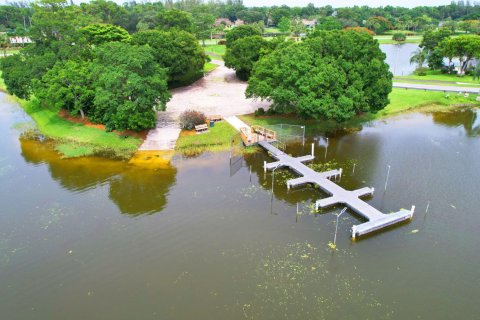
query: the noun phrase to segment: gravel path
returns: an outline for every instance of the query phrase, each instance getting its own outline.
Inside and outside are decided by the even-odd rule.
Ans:
[[[190,109],[204,112],[207,115],[220,115],[224,117],[252,113],[260,107],[266,108],[270,105],[269,103],[245,98],[245,91],[248,84],[237,79],[235,75],[235,71],[224,66],[224,61],[214,60],[211,62],[220,66],[203,78],[188,87],[177,88],[172,91],[173,96],[171,100],[167,105],[168,112],[178,115],[184,111]]]
[[[172,90],[172,98],[167,105],[167,112],[159,112],[158,117],[157,127],[151,130],[140,149],[149,151],[156,150],[173,150],[177,139],[180,133],[179,127],[176,123],[181,112],[191,109],[204,112],[208,116],[219,115],[226,117],[251,113],[260,107],[267,108],[271,103],[245,98],[245,91],[248,84],[237,79],[235,75],[235,71],[226,67],[223,61],[215,60],[211,62],[220,66],[201,79],[189,86]]]

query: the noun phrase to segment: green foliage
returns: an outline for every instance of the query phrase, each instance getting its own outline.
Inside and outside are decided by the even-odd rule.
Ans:
[[[89,44],[98,45],[108,42],[116,42],[114,41],[123,42],[129,42],[131,38],[127,31],[120,27],[108,24],[92,24],[87,26],[80,29],[80,32],[85,36],[87,41]]]
[[[392,40],[399,42],[404,42],[406,39],[406,35],[403,33],[394,33],[392,37]]]
[[[194,22],[191,14],[187,12],[175,9],[171,9],[173,10],[168,10],[162,11],[158,14],[156,18],[157,28],[161,30],[168,30],[173,29],[182,30],[188,32],[194,32]]]
[[[195,126],[203,124],[205,124],[207,119],[205,114],[202,112],[197,111],[193,110],[189,110],[185,111],[181,114],[179,119],[183,129],[187,130],[191,130],[195,128]]]
[[[428,69],[423,67],[420,67],[416,69],[414,73],[416,74],[414,75],[421,76],[426,76],[427,74]]]
[[[94,62],[94,74],[96,78],[94,84],[96,91],[94,102],[95,109],[92,115],[92,120],[105,124],[108,130],[141,130],[154,127],[156,119],[156,110],[164,110],[170,96],[167,86],[167,75],[165,70],[159,67],[154,58],[151,49],[145,46],[132,46],[128,44],[117,42],[111,42],[96,48],[96,58]]]
[[[34,80],[35,93],[38,98],[56,109],[63,109],[68,110],[71,114],[75,115],[80,113],[82,116],[91,114],[93,105],[93,101],[95,94],[95,90],[93,86],[93,79],[91,62],[79,62],[72,60],[65,62],[59,61],[39,80]]]
[[[372,16],[366,21],[365,25],[372,30],[377,34],[379,34],[384,33],[384,32],[393,28],[389,20],[384,17],[380,16]]]
[[[316,27],[317,30],[331,31],[332,30],[340,30],[343,28],[343,24],[339,20],[334,17],[330,16],[326,17],[325,17],[320,20]]]
[[[448,38],[452,35],[452,33],[449,29],[445,28],[440,28],[437,30],[431,30],[427,31],[424,33],[422,41],[419,46],[431,52],[439,47],[440,43],[444,40]]]
[[[454,56],[460,60],[461,74],[464,74],[470,60],[471,60],[475,57],[480,57],[480,36],[476,35],[464,35],[456,37],[445,39],[442,43],[443,54],[451,60]]]
[[[170,86],[175,86],[189,84],[201,77],[203,73],[203,68],[206,61],[206,56],[203,50],[193,35],[183,31],[168,32],[155,30],[148,30],[139,32],[133,35],[132,44],[139,45],[148,45],[153,49],[152,52],[156,62],[162,67],[167,69],[168,79]]]
[[[237,40],[228,48],[224,57],[225,63],[226,66],[235,70],[238,77],[242,80],[248,80],[254,65],[260,58],[264,54],[268,53],[271,44],[260,36],[249,36],[251,37],[242,38]]]
[[[200,13],[196,13],[193,17],[195,34],[197,38],[203,41],[203,46],[205,46],[205,39],[209,38],[213,30],[213,26],[215,21],[215,17],[210,13],[206,12],[198,12]]]
[[[300,18],[296,18],[292,20],[290,30],[296,37],[297,35],[297,37],[306,32],[306,29],[304,25],[302,20]]]
[[[278,25],[278,29],[282,32],[286,32],[290,31],[291,23],[291,19],[287,17],[282,17],[279,22]]]
[[[9,93],[13,94],[22,99],[29,99],[33,92],[32,81],[34,79],[41,79],[48,69],[54,65],[56,60],[55,54],[49,50],[45,50],[38,52],[41,54],[35,55],[30,53],[33,47],[30,47],[23,50],[22,54],[18,54],[4,58],[0,62],[0,67],[3,73],[3,78]]]
[[[228,47],[232,46],[235,41],[239,39],[248,37],[253,36],[260,36],[262,35],[260,31],[256,28],[250,25],[241,25],[229,31],[226,35],[226,46]]]
[[[410,58],[410,64],[417,63],[417,69],[422,69],[425,62],[427,58],[427,53],[426,51],[421,49],[422,48],[416,48],[418,49],[414,52],[412,54]]]
[[[283,47],[262,58],[254,67],[246,93],[247,97],[261,98],[273,101],[273,108],[280,112],[295,112],[305,117],[334,119],[338,121],[349,120],[357,114],[367,112],[375,112],[384,108],[388,103],[388,96],[392,88],[392,75],[389,71],[388,65],[384,62],[385,56],[374,39],[369,34],[350,31],[333,31],[319,33],[303,42]]]

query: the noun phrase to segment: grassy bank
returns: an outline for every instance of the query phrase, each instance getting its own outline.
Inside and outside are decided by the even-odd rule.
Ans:
[[[118,158],[128,158],[137,150],[141,143],[141,139],[130,137],[122,137],[115,133],[110,133],[99,129],[68,121],[59,116],[59,110],[52,109],[41,107],[39,101],[35,99],[27,101],[16,98],[17,101],[35,122],[38,130],[43,136],[52,140],[55,146],[55,149],[65,157],[75,157],[88,156],[100,154],[112,156]],[[7,92],[6,89],[0,73],[0,90]]]
[[[200,134],[195,134],[195,132],[185,131],[182,132],[176,144],[176,151],[187,156],[194,156],[204,152],[226,151],[230,149],[232,137],[237,134],[236,130],[224,121],[216,123],[214,127],[209,128],[208,132]]]
[[[117,134],[81,124],[71,122],[59,116],[59,110],[52,109],[41,107],[39,101],[35,99],[31,101],[20,101],[20,103],[36,123],[38,129],[42,135],[55,141],[55,147],[60,153],[66,157],[72,157],[89,156],[99,154],[104,154],[122,158],[128,158],[137,150],[141,143],[141,139],[130,137],[123,137]]]
[[[367,114],[356,117],[348,122],[340,123],[330,120],[303,120],[294,115],[286,115],[263,117],[256,117],[253,115],[240,116],[242,120],[251,125],[270,126],[280,124],[305,125],[307,132],[320,131],[326,131],[338,129],[349,129],[354,130],[360,127],[364,122],[388,117],[408,112],[419,111],[447,111],[457,107],[457,105],[465,104],[480,105],[475,100],[476,96],[472,95],[466,99],[463,95],[452,94],[446,95],[442,92],[433,92],[414,90],[394,89],[389,97],[391,102],[386,108],[375,114]]]
[[[472,76],[460,76],[449,74],[443,74],[437,70],[428,70],[426,76],[420,76],[414,75],[394,77],[396,79],[426,81],[450,82],[455,84],[460,83],[465,83],[475,85],[480,85],[480,80],[474,80]]]

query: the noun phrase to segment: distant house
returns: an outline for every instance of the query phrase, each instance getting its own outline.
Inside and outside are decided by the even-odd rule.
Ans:
[[[235,26],[238,26],[246,24],[245,23],[243,20],[239,19],[238,18],[235,22]]]
[[[311,29],[315,28],[315,27],[317,24],[317,20],[302,19],[303,24],[306,28]]]
[[[223,24],[224,25],[228,27],[230,27],[234,25],[234,24],[230,19],[226,18],[219,18],[217,19],[216,19],[214,24],[215,26],[219,26]]]
[[[17,36],[15,37],[11,37],[9,38],[9,42],[12,44],[29,44],[34,42],[28,37],[23,37]]]

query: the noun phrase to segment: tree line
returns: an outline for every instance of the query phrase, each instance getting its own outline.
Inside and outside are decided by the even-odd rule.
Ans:
[[[182,11],[184,16],[178,15],[176,18],[189,25],[184,27],[197,35],[214,31],[213,22],[216,18],[225,18],[235,21],[239,19],[249,23],[261,23],[268,27],[282,27],[286,21],[291,21],[296,18],[305,19],[317,19],[323,30],[336,29],[348,27],[367,27],[379,34],[390,29],[405,30],[422,30],[432,28],[442,22],[461,28],[469,26],[458,24],[463,21],[475,21],[480,19],[480,4],[467,1],[452,1],[450,5],[438,6],[420,6],[413,8],[408,8],[389,6],[374,8],[366,6],[357,6],[342,8],[335,8],[331,6],[325,6],[317,7],[312,4],[302,7],[277,6],[267,7],[246,7],[241,0],[214,1],[186,0],[138,3],[133,1],[119,5],[112,1],[102,0],[94,0],[88,3],[81,3],[78,7],[78,12],[84,15],[89,15],[98,22],[103,22],[119,26],[131,33],[157,27],[163,20],[161,12],[168,15],[174,10]],[[6,32],[17,35],[25,35],[32,25],[32,19],[36,6],[26,2],[14,2],[8,5],[0,5],[0,32]]]

